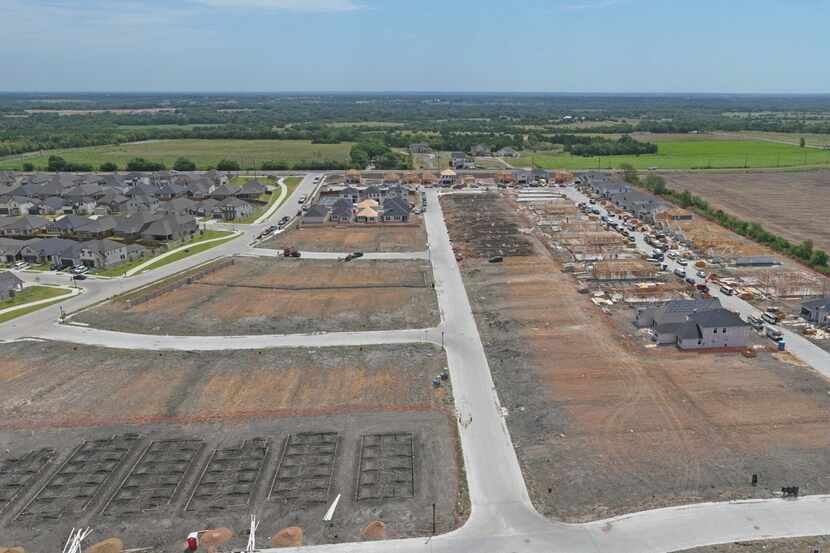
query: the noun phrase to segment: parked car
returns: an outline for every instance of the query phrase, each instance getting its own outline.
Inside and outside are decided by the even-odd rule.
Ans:
[[[704,271],[700,270],[698,272],[697,270],[696,276],[702,279],[704,279],[706,278],[706,274]]]
[[[747,321],[753,329],[758,330],[762,330],[764,327],[763,321],[759,318],[752,315],[747,316]]]
[[[720,287],[720,289],[721,293],[726,294],[724,295],[730,296],[734,295],[736,293],[734,289],[728,286],[724,285]]]
[[[695,285],[696,283],[696,281],[694,277],[689,277],[687,276],[685,280],[686,280],[687,283],[691,285]]]
[[[696,289],[703,293],[709,294],[708,293],[710,292],[710,288],[705,284],[696,284]]]
[[[772,324],[777,324],[779,321],[777,314],[767,311],[762,314],[762,319],[766,322]]]
[[[292,247],[286,247],[283,252],[283,256],[287,258],[289,257],[294,258],[300,258],[301,254],[296,248]]]
[[[686,260],[679,258],[677,260],[677,264],[683,267],[685,267],[689,264],[688,263]]]
[[[779,342],[784,339],[781,331],[771,326],[766,326],[765,332],[767,337],[774,341]]]
[[[489,263],[500,263],[504,261],[504,257],[500,255],[496,255],[489,258]]]

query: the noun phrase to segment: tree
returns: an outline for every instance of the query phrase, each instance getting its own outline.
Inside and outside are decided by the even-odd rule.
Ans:
[[[118,171],[118,167],[116,163],[112,162],[105,162],[100,165],[100,171],[103,172],[116,172]]]
[[[804,137],[800,137],[799,144],[801,148],[805,148],[806,146],[806,141]]]
[[[217,170],[222,171],[240,171],[240,165],[237,161],[222,159],[217,165]]]
[[[164,163],[150,161],[143,158],[134,158],[128,162],[126,167],[127,171],[145,172],[160,171],[165,169]]]
[[[624,163],[619,166],[622,171],[624,180],[630,184],[639,184],[639,178],[637,170],[630,163]]]
[[[192,171],[196,171],[196,164],[192,161],[183,157],[179,157],[175,162],[173,166],[174,170],[183,172]]]
[[[814,250],[810,260],[810,264],[814,266],[821,267],[828,267],[828,254],[822,250]]]
[[[649,174],[645,181],[645,186],[649,189],[654,193],[658,195],[666,194],[668,190],[664,178],[658,175]],[[689,197],[689,203],[693,203],[693,197]]]
[[[32,172],[34,171],[34,167],[33,163],[29,162],[25,162],[22,167],[24,172]]]
[[[65,171],[67,163],[66,163],[65,159],[59,156],[53,155],[48,158],[47,170],[51,172],[58,172]]]

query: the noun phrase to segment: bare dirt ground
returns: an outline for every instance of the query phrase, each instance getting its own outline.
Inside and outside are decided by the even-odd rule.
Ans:
[[[0,471],[0,533],[4,545],[23,545],[30,551],[59,550],[72,526],[89,525],[96,530],[91,542],[119,536],[127,547],[151,547],[153,551],[182,551],[181,542],[189,531],[228,526],[236,535],[231,545],[243,546],[249,513],[256,512],[261,520],[260,545],[285,526],[303,527],[307,545],[360,540],[360,530],[373,520],[384,520],[389,537],[424,535],[432,532],[432,502],[437,504],[438,532],[454,529],[465,517],[459,484],[458,449],[449,384],[434,391],[430,381],[445,366],[444,353],[430,345],[299,350],[288,349],[204,354],[128,352],[51,343],[26,343],[1,345],[0,379],[4,393],[0,421],[0,467],[18,467],[12,486],[8,470]],[[322,515],[338,494],[343,494],[332,525],[321,523]]]
[[[828,550],[830,546],[830,538],[820,536],[818,537],[762,541],[746,542],[738,542],[720,545],[703,547],[686,550],[686,553],[801,553],[814,553]]]
[[[690,354],[671,349],[647,349],[640,344],[633,326],[620,325],[576,290],[576,282],[536,243],[533,255],[509,257],[500,265],[464,260],[462,271],[501,400],[509,413],[508,424],[535,506],[545,515],[570,521],[585,521],[642,509],[710,500],[771,496],[784,485],[800,485],[803,494],[826,493],[830,488],[830,395],[830,384],[817,374],[764,353],[751,360],[735,354]],[[754,489],[750,484],[752,473],[759,473],[760,485]],[[446,199],[445,210],[453,211],[453,199]],[[458,243],[454,228],[450,228],[451,237]]]
[[[755,221],[760,223],[771,232],[782,236],[795,243],[811,238],[817,247],[830,252],[830,230],[825,222],[830,216],[830,171],[809,172],[706,173],[684,174],[673,173],[664,175],[671,188],[685,189],[704,198],[712,205],[745,220]]]
[[[307,225],[300,229],[295,229],[265,242],[261,247],[272,249],[283,249],[290,246],[303,251],[328,252],[350,252],[354,251],[373,252],[409,252],[424,251],[426,247],[426,233],[420,221],[412,224],[342,225],[333,226],[329,225]]]
[[[202,277],[182,279],[180,287],[157,296],[152,289],[113,301],[77,315],[74,319],[96,327],[135,333],[191,335],[236,335],[304,333],[322,331],[359,331],[433,327],[439,322],[438,310],[429,263],[420,261],[360,261],[349,263],[331,260],[308,260],[261,258],[234,258],[233,263]]]

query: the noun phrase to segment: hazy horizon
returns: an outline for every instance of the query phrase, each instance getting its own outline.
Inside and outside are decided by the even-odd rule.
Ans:
[[[824,94],[830,92],[830,72],[820,70],[820,61],[830,55],[830,37],[824,27],[830,16],[829,0],[745,0],[654,3],[646,0],[528,0],[508,6],[492,0],[408,3],[395,0],[6,0],[0,4],[0,32],[4,37],[0,65],[7,91],[144,93],[169,91],[322,93],[383,92],[507,93],[614,94]]]

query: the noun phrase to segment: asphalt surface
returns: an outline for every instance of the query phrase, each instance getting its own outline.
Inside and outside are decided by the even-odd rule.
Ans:
[[[592,553],[666,553],[697,546],[737,541],[830,534],[830,496],[701,504],[647,511],[585,524],[564,524],[542,518],[531,504],[499,401],[457,263],[454,258],[436,191],[432,189],[425,218],[442,323],[434,329],[381,332],[251,337],[192,337],[194,345],[209,349],[231,349],[235,347],[328,346],[425,341],[444,344],[453,385],[460,435],[472,509],[468,523],[454,532],[436,537],[309,547],[302,549],[312,552],[371,552]],[[149,348],[191,349],[178,344],[182,337],[144,336],[137,343],[134,335],[96,331],[82,327],[56,324],[57,308],[47,308],[0,326],[0,339],[38,337],[132,349]],[[65,310],[78,309],[222,256],[235,254],[248,248],[265,224],[243,229],[244,237],[148,273],[125,279],[83,281],[84,293],[63,303]],[[314,191],[313,176],[308,176],[293,195],[271,218],[271,222],[299,211],[297,197]],[[44,282],[68,282],[65,275],[43,274],[38,277]]]

